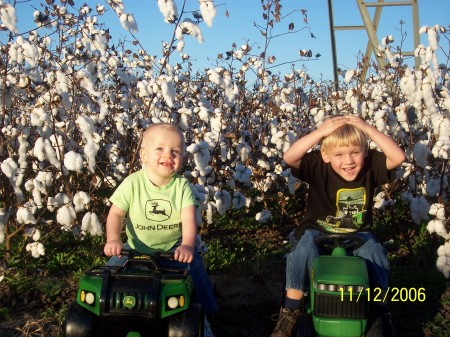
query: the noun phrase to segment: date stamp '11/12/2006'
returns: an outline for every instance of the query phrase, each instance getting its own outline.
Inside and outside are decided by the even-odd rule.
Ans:
[[[426,299],[425,288],[406,288],[388,287],[387,289],[377,288],[371,288],[357,287],[357,290],[350,287],[341,287],[337,286],[341,296],[341,301],[353,301],[357,302],[363,299],[361,297],[366,297],[367,302],[385,302],[388,300],[392,302],[424,302]]]

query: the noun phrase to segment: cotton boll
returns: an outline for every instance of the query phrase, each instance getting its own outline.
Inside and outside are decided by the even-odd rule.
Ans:
[[[445,208],[444,204],[439,203],[435,203],[430,206],[429,214],[435,216],[435,218],[440,220],[444,220],[446,219],[445,214]]]
[[[30,252],[31,254],[34,258],[38,258],[41,256],[45,255],[45,249],[42,243],[36,242],[31,243],[27,244],[26,249],[26,251]]]
[[[240,182],[247,184],[250,184],[250,180],[249,179],[252,173],[251,169],[248,168],[240,164],[236,166],[235,174],[234,175],[235,179],[239,181]]]
[[[202,17],[204,21],[207,25],[208,27],[212,27],[212,23],[214,18],[216,15],[217,11],[212,0],[201,0],[199,6],[200,4],[200,10]]]
[[[212,224],[213,222],[213,206],[211,202],[209,202],[207,206],[206,215],[207,222],[208,224]]]
[[[441,189],[441,183],[440,179],[434,178],[433,178],[429,180],[426,185],[426,191],[429,196],[438,196],[439,193]]]
[[[439,221],[437,220],[433,220],[429,221],[427,225],[427,229],[430,234],[435,233],[435,231],[436,221]]]
[[[236,191],[233,196],[232,203],[234,208],[239,209],[245,206],[246,202],[246,198],[241,192],[237,191]]]
[[[201,141],[198,145],[198,149],[194,154],[194,160],[196,167],[200,172],[202,176],[206,175],[205,171],[211,158],[209,149],[209,145],[206,141]]]
[[[270,170],[270,164],[266,161],[262,159],[258,159],[257,166],[258,167],[262,168],[266,170]]]
[[[450,257],[450,242],[448,241],[446,241],[443,246],[444,246],[445,255],[448,257]]]
[[[192,153],[197,153],[195,152],[199,151],[199,145],[195,143],[190,144],[187,148],[186,147],[187,152]]]
[[[231,200],[232,200],[231,196],[229,192],[225,190],[220,190],[215,193],[214,197],[217,211],[218,211],[220,215],[224,215],[231,205]]]
[[[353,78],[355,74],[355,71],[351,70],[347,70],[349,71],[346,71],[345,75],[344,80],[345,83],[349,83]]]
[[[446,254],[445,250],[444,245],[442,245],[438,247],[437,251],[437,255],[440,256],[446,256]]]
[[[449,258],[445,256],[439,256],[437,260],[436,261],[436,266],[439,271],[447,278],[449,278],[450,274]]]
[[[435,233],[445,239],[449,239],[450,237],[445,227],[445,225],[444,221],[435,219],[430,221],[427,226],[427,230],[431,233]]]
[[[33,214],[30,209],[23,207],[19,207],[17,210],[16,215],[16,219],[19,224],[36,224],[37,222]]]
[[[258,222],[263,223],[267,223],[271,218],[271,212],[267,210],[264,210],[256,214],[255,218]]]
[[[51,143],[50,140],[46,139],[44,141],[44,150],[46,159],[54,166],[59,169],[61,168],[61,164],[59,160],[58,159],[58,155]]]
[[[0,16],[1,20],[7,29],[9,29],[13,34],[17,34],[18,32],[17,23],[16,8],[10,4],[2,1],[2,6],[0,9]]]
[[[82,222],[81,230],[87,232],[88,232],[93,236],[99,236],[103,235],[102,227],[100,222],[96,213],[87,212],[83,217]]]
[[[168,77],[164,77],[161,81],[161,92],[166,103],[169,107],[173,107],[176,96],[176,90],[175,85],[172,78]]]
[[[178,16],[177,10],[177,6],[173,0],[159,0],[157,1],[160,12],[162,13],[164,17],[164,21],[168,23],[172,23],[175,22]]]
[[[420,167],[424,168],[429,165],[428,164],[428,155],[430,154],[430,150],[428,149],[427,144],[423,141],[418,141],[414,146],[413,151],[413,155],[415,160],[415,164]]]
[[[90,197],[87,193],[83,191],[79,191],[74,195],[73,202],[75,206],[75,210],[76,212],[80,212],[85,210],[90,201]]]
[[[39,240],[41,236],[41,232],[40,230],[33,227],[34,228],[29,228],[26,232],[26,234],[27,236],[32,238],[34,242]]]
[[[236,148],[237,153],[238,152],[242,162],[245,163],[248,159],[249,156],[251,152],[251,148],[246,142],[241,140],[241,143],[238,144]]]
[[[200,28],[197,23],[194,22],[187,18],[180,24],[180,27],[183,31],[184,34],[187,34],[197,38],[198,43],[202,43],[204,42],[202,33]]]
[[[129,14],[122,13],[119,18],[122,26],[124,29],[131,33],[137,33],[138,31],[138,29],[137,24],[133,15]]]
[[[64,154],[64,166],[70,171],[81,172],[83,167],[83,159],[81,155],[80,154],[73,151],[70,151]]]
[[[420,197],[413,198],[413,199],[410,206],[411,215],[413,220],[416,224],[420,224],[423,220],[428,220],[428,214],[430,207],[430,206],[424,197],[420,196]]]
[[[76,213],[74,209],[69,205],[65,205],[58,209],[56,217],[57,222],[62,225],[62,229],[67,230],[71,229],[73,225],[76,218]]]

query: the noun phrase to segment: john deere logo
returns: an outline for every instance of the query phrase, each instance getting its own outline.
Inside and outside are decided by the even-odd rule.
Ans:
[[[125,296],[123,299],[123,306],[127,308],[133,308],[135,306],[136,302],[136,300],[134,296]]]

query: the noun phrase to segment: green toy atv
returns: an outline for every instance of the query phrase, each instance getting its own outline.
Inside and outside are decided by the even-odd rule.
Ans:
[[[369,289],[369,278],[366,263],[362,258],[347,255],[347,250],[352,250],[361,246],[365,242],[362,238],[354,234],[345,234],[329,234],[318,237],[315,241],[320,248],[331,250],[331,255],[322,255],[314,258],[310,284],[310,291],[305,298],[305,313],[300,315],[297,321],[297,337],[315,336],[320,337],[384,337],[382,318],[369,315],[370,308],[366,290]]]
[[[96,266],[87,270],[80,281],[76,299],[69,307],[63,323],[63,332],[66,337],[97,337],[101,336],[134,337],[154,336],[161,337],[171,337],[204,336],[204,317],[201,305],[195,302],[195,292],[191,276],[185,268],[174,267],[173,254],[139,255],[133,256],[132,252],[123,251],[122,255],[128,255],[126,262],[121,266]]]

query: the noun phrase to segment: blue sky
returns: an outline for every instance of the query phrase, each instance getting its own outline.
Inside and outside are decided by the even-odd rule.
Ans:
[[[292,62],[299,59],[298,50],[303,49],[312,49],[313,55],[318,53],[322,55],[319,60],[296,62],[296,69],[305,67],[313,78],[333,79],[333,70],[329,21],[327,0],[282,0],[282,15],[292,13],[275,26],[273,35],[287,33],[289,23],[294,23],[295,29],[305,28],[294,34],[289,34],[274,38],[269,46],[268,55],[274,55],[279,63],[288,63],[270,70],[283,74],[289,72]],[[202,23],[201,27],[205,43],[199,44],[195,38],[185,37],[186,46],[184,52],[190,54],[194,64],[194,69],[202,69],[206,67],[214,67],[218,54],[230,50],[233,42],[240,46],[248,41],[252,48],[252,52],[259,55],[265,42],[253,23],[263,25],[261,0],[215,0],[217,14],[211,28]],[[170,41],[174,27],[164,22],[155,0],[123,0],[127,12],[135,15],[139,30],[135,35],[147,51],[153,55],[161,55],[161,41]],[[393,46],[405,45],[402,50],[413,51],[413,30],[411,6],[383,7],[378,34],[379,41],[385,35],[393,35],[395,39]],[[341,69],[355,68],[358,51],[365,52],[368,40],[366,32],[361,30],[358,31],[336,31],[336,41],[338,65]],[[424,25],[433,26],[437,24],[448,27],[450,23],[450,0],[419,0],[419,27]],[[333,0],[334,21],[336,25],[346,26],[363,25],[355,0]],[[19,31],[32,24],[32,6],[38,9],[42,0],[32,0],[18,5]],[[121,27],[118,18],[111,16],[105,17],[113,38],[127,37],[131,39]],[[198,10],[198,0],[187,0],[186,11]],[[400,24],[401,19],[404,23],[402,28],[407,35],[405,41],[401,43]],[[301,9],[307,10],[308,25],[304,24]],[[103,1],[85,1],[93,7]],[[442,44],[448,52],[448,41],[443,39]],[[427,46],[426,37],[421,36],[421,42]],[[180,13],[182,1],[178,0],[177,5]],[[83,1],[76,1],[77,6],[81,5]],[[194,18],[188,12],[185,17]],[[444,58],[440,56],[439,61],[444,62]],[[311,38],[311,32],[315,37]]]

